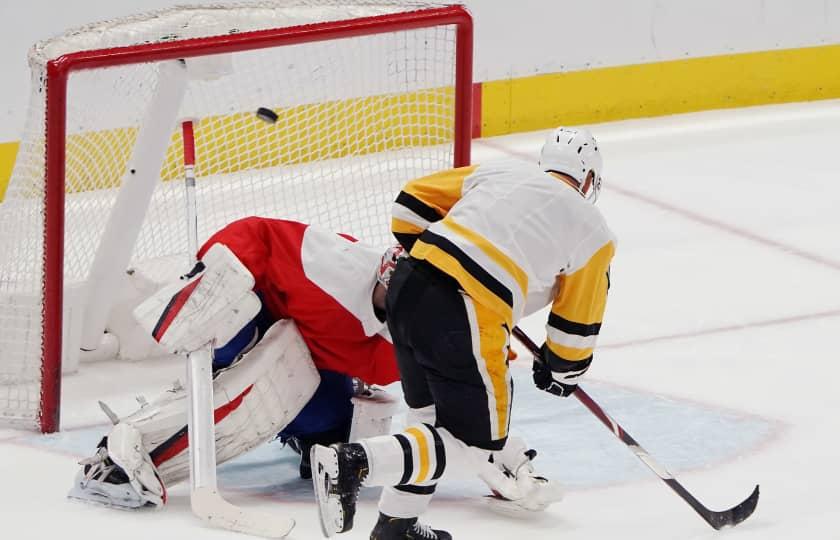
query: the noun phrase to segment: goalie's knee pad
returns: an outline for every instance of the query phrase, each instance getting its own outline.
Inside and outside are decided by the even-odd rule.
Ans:
[[[292,321],[284,320],[274,324],[254,347],[232,366],[217,373],[213,384],[216,421],[215,431],[217,462],[221,463],[235,457],[272,438],[294,419],[315,392],[320,379],[306,346]],[[178,383],[174,388],[120,421],[135,427],[142,435],[143,447],[148,451],[166,486],[188,478],[189,464],[187,445],[187,393]]]

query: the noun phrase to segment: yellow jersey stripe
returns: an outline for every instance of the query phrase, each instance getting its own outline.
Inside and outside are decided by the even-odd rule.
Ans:
[[[435,245],[424,242],[422,235],[414,245],[411,251],[411,256],[417,259],[426,260],[434,266],[455,279],[463,288],[465,292],[477,302],[490,308],[504,320],[511,327],[513,314],[512,305],[504,300],[483,282],[466,270],[459,259]]]
[[[587,262],[584,266],[572,274],[561,276],[560,280],[560,289],[550,312],[565,320],[586,325],[601,322],[605,308],[607,295],[608,283],[607,272],[615,250],[614,242],[606,242]]]
[[[415,224],[396,218],[392,218],[391,227],[393,233],[398,234],[414,234],[418,235],[422,233],[425,229]]]
[[[570,347],[554,342],[549,338],[547,338],[546,343],[550,350],[557,356],[565,360],[572,361],[577,361],[584,360],[593,355],[593,348],[580,348]]]
[[[476,169],[477,165],[452,169],[442,171],[410,181],[404,186],[402,191],[420,201],[427,206],[435,209],[440,216],[445,216],[452,207],[461,197],[464,180]]]
[[[483,236],[463,225],[456,222],[450,218],[445,218],[442,223],[448,228],[476,246],[492,260],[513,277],[522,292],[523,297],[527,296],[528,288],[528,275],[514,261],[495,246]]]

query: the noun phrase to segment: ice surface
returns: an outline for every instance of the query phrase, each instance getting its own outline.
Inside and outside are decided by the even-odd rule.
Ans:
[[[837,411],[840,407],[836,337],[840,328],[840,187],[836,154],[840,138],[840,101],[703,113],[592,126],[606,159],[605,188],[599,204],[620,240],[612,271],[612,289],[598,352],[586,385],[595,399],[707,506],[719,510],[740,502],[758,482],[763,490],[756,514],[735,529],[715,533],[577,403],[538,392],[530,385],[526,354],[512,366],[516,382],[513,428],[539,450],[538,468],[569,486],[566,500],[540,515],[520,521],[490,513],[479,498],[485,491],[478,482],[461,481],[442,484],[425,520],[452,532],[456,538],[660,539],[838,539],[840,515]],[[168,507],[158,512],[123,512],[70,503],[64,498],[76,468],[75,459],[87,453],[105,428],[95,400],[105,398],[121,415],[134,408],[131,393],[153,393],[181,374],[182,367],[165,359],[139,364],[96,364],[96,376],[65,380],[64,433],[47,437],[9,430],[0,431],[0,538],[81,539],[217,538],[242,536],[204,528],[189,512],[186,489],[174,487]],[[299,522],[292,539],[320,538],[310,484],[296,480],[296,456],[275,442],[220,468],[220,481],[226,497],[239,504],[292,516]],[[534,159],[545,132],[475,141],[474,162],[514,155]],[[364,492],[355,528],[344,540],[367,538],[375,517],[375,491]],[[537,340],[543,339],[544,312],[524,320],[521,326]]]

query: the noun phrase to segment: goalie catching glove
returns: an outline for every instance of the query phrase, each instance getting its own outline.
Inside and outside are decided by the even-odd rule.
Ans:
[[[537,388],[562,397],[566,397],[572,394],[577,388],[577,384],[588,369],[592,360],[591,356],[583,360],[571,361],[560,358],[551,351],[546,344],[542,344],[540,357],[535,357],[532,368],[534,382]]]

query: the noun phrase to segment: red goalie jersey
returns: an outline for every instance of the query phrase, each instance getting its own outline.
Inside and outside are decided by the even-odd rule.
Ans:
[[[372,294],[376,281],[376,270],[382,254],[348,236],[337,234],[295,221],[250,217],[232,223],[214,234],[199,250],[199,258],[215,243],[225,244],[252,273],[255,279],[254,291],[261,296],[264,308],[273,320],[293,319],[311,353],[316,368],[334,371],[359,378],[370,384],[388,384],[400,379],[387,326],[375,314],[372,302]]]

